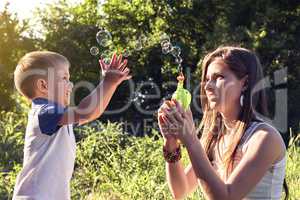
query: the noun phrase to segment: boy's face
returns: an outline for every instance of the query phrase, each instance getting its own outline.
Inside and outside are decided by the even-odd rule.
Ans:
[[[54,68],[54,70],[52,74],[51,72],[49,77],[48,75],[48,83],[50,87],[49,86],[48,93],[48,97],[58,103],[64,106],[66,106],[70,104],[70,97],[72,90],[73,86],[72,82],[69,81],[70,76],[69,72],[69,68],[68,64],[64,63],[58,63],[58,66]]]

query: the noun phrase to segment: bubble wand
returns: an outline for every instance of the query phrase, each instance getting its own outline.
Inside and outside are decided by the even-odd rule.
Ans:
[[[181,105],[184,109],[185,110],[187,110],[188,109],[191,102],[191,96],[190,92],[186,89],[184,87],[184,82],[185,78],[183,72],[181,64],[179,64],[179,76],[177,76],[177,82],[178,80],[176,91],[173,93],[172,98],[173,99],[177,100]]]

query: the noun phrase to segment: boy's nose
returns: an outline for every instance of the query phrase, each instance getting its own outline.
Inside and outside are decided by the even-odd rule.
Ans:
[[[72,82],[70,81],[68,84],[68,89],[71,90],[72,90],[73,86],[74,86]]]

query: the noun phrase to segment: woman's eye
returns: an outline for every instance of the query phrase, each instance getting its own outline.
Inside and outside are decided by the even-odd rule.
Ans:
[[[216,78],[219,79],[223,79],[225,77],[221,75],[217,75]]]

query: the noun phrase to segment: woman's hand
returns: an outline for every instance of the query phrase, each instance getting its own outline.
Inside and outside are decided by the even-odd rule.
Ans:
[[[130,70],[127,67],[127,61],[126,59],[122,61],[122,55],[120,55],[117,57],[118,56],[114,53],[111,60],[110,64],[105,64],[102,58],[99,61],[101,69],[102,74],[105,80],[111,83],[112,84],[119,85],[122,81],[130,79],[133,76],[129,75]]]
[[[177,138],[186,146],[192,145],[194,142],[198,140],[194,123],[192,113],[190,109],[188,109],[185,111],[178,101],[174,100],[170,100],[172,101],[168,104],[168,108],[163,107],[160,111],[161,111],[161,115],[163,115],[166,120],[164,121],[163,125],[167,130],[165,131],[167,134]]]
[[[165,101],[158,111],[158,123],[160,130],[161,133],[164,139],[164,145],[166,149],[170,151],[174,151],[179,145],[177,136],[176,135],[178,134],[174,134],[174,130],[175,131],[170,125],[168,117],[163,113],[169,112],[167,110],[171,109],[172,108],[170,107],[175,105],[173,102],[169,101]],[[174,104],[172,105],[171,105],[172,103]]]

